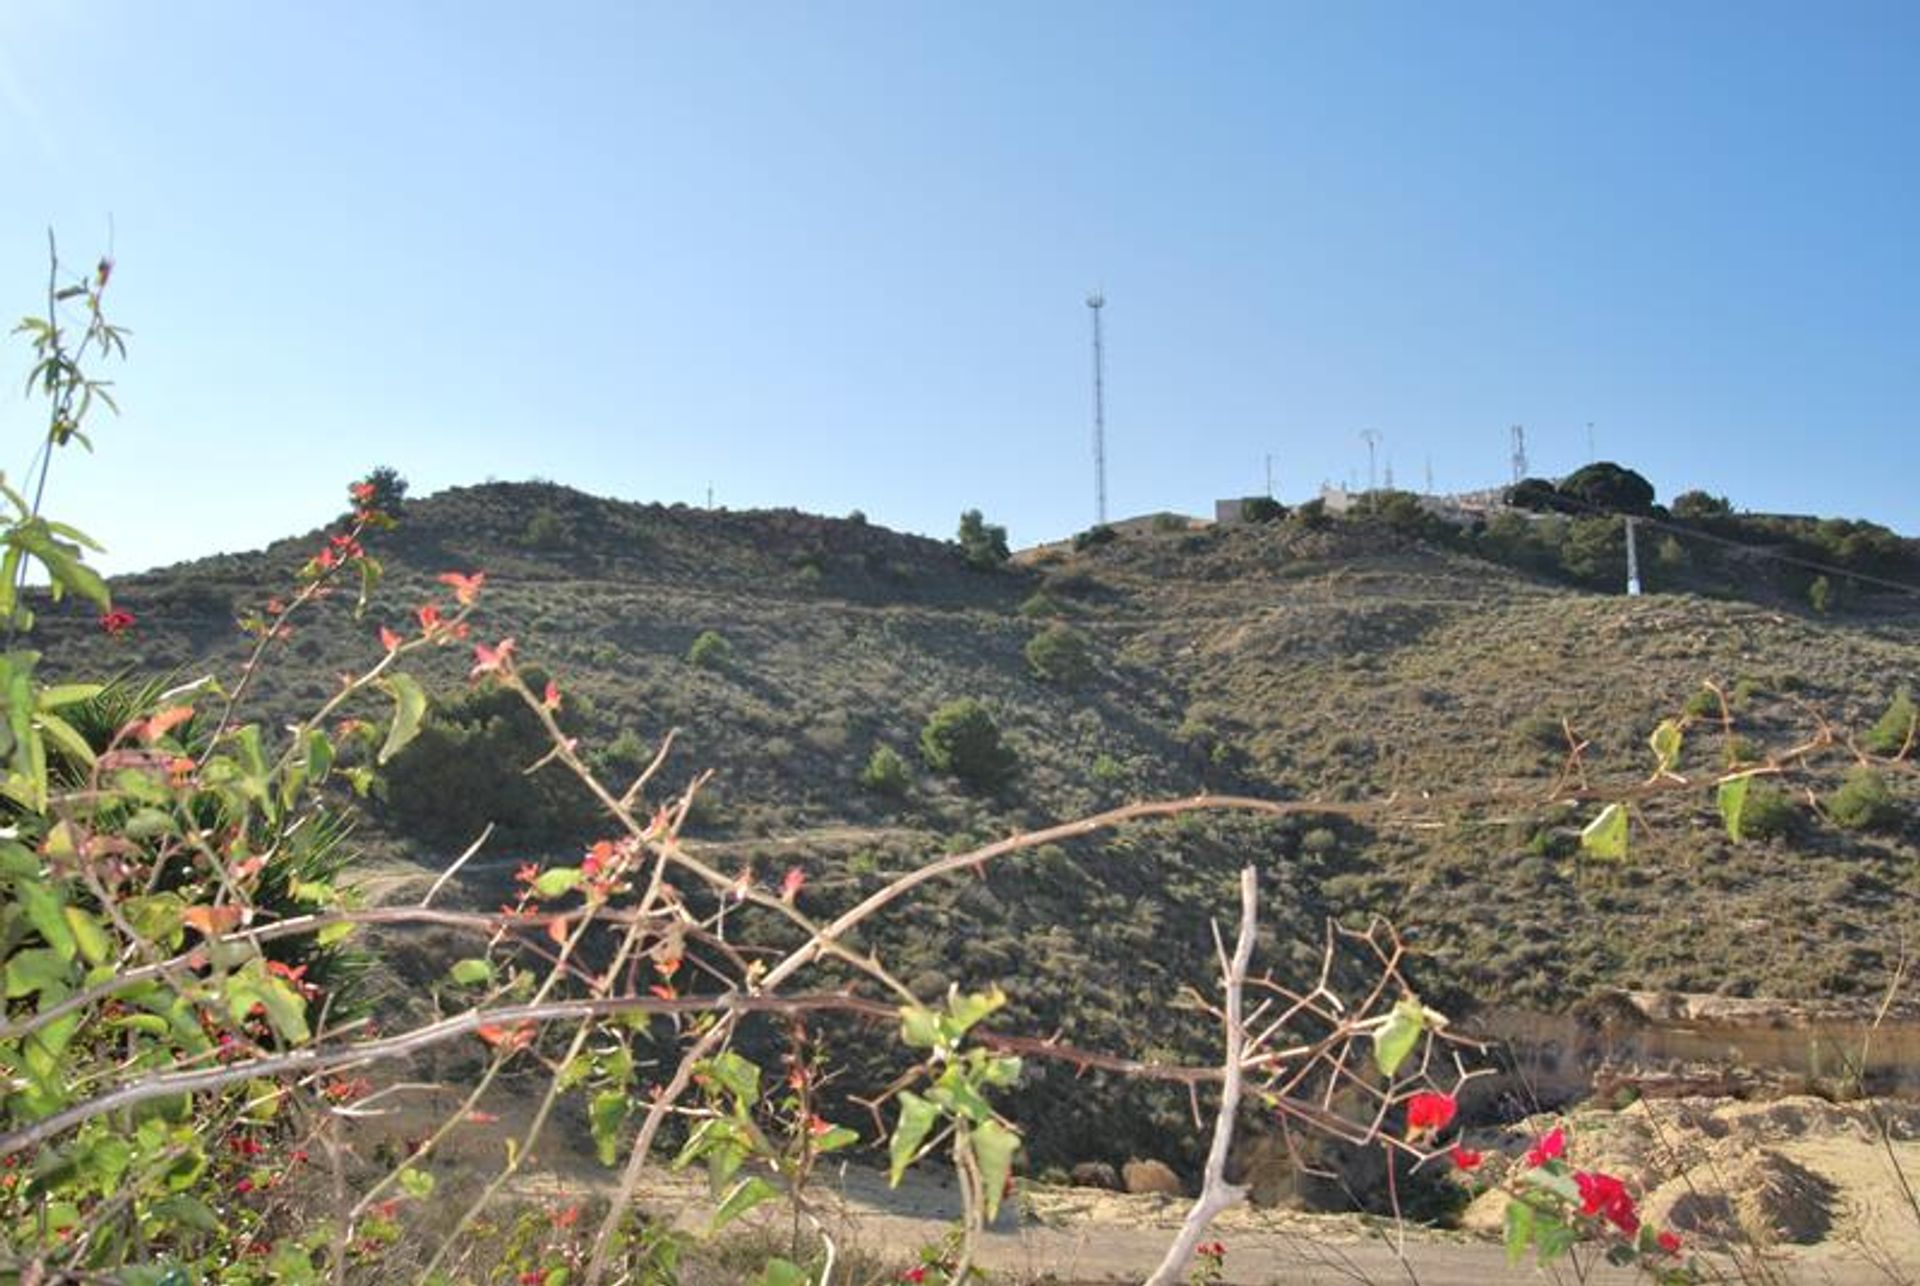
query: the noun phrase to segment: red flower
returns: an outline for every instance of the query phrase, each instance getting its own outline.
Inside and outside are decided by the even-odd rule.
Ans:
[[[396,651],[401,646],[403,641],[402,636],[385,625],[380,627],[379,636],[383,647],[390,653]]]
[[[1582,1212],[1587,1215],[1601,1215],[1629,1236],[1637,1233],[1640,1223],[1631,1197],[1620,1179],[1603,1173],[1576,1172],[1574,1177],[1582,1199]]]
[[[1216,1240],[1198,1245],[1195,1249],[1195,1253],[1202,1258],[1212,1261],[1216,1265],[1223,1261],[1226,1254],[1226,1248],[1224,1243]]]
[[[1453,1121],[1457,1111],[1457,1101],[1453,1095],[1434,1091],[1423,1091],[1412,1095],[1407,1104],[1409,1133],[1438,1133]]]
[[[1540,1139],[1536,1145],[1529,1151],[1526,1158],[1528,1166],[1537,1168],[1564,1155],[1566,1146],[1566,1135],[1563,1127],[1556,1127]]]
[[[1484,1162],[1484,1152],[1470,1149],[1461,1144],[1456,1144],[1450,1151],[1450,1155],[1455,1164],[1463,1171],[1471,1171],[1478,1168]]]
[[[927,1270],[925,1266],[917,1266],[903,1271],[900,1276],[899,1281],[903,1283],[924,1283],[927,1278]]]
[[[517,1279],[519,1286],[542,1286],[546,1279],[546,1270],[536,1269],[520,1273]]]
[[[1679,1235],[1670,1230],[1658,1233],[1657,1244],[1661,1250],[1670,1255],[1676,1255],[1681,1251],[1682,1241]]]
[[[796,866],[789,869],[783,879],[780,896],[783,901],[790,903],[794,901],[806,881],[806,874],[802,869]]]
[[[132,612],[122,609],[114,609],[101,616],[99,624],[102,631],[111,636],[118,636],[137,625],[137,619]]]

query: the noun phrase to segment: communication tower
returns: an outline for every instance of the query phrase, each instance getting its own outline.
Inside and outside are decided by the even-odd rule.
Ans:
[[[1525,431],[1522,425],[1516,424],[1511,427],[1511,461],[1513,474],[1512,481],[1516,484],[1527,476],[1528,464],[1525,440]]]
[[[1096,500],[1096,525],[1104,525],[1107,518],[1104,430],[1104,366],[1102,312],[1105,302],[1103,293],[1097,289],[1087,297],[1086,303],[1092,318],[1093,390],[1093,448]]]

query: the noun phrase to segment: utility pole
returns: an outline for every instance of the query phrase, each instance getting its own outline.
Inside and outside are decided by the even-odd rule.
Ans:
[[[1367,445],[1369,456],[1368,491],[1370,493],[1377,489],[1376,454],[1377,446],[1380,440],[1380,435],[1377,430],[1369,428],[1361,432],[1360,436]]]
[[[1273,453],[1266,453],[1265,461],[1266,495],[1270,500],[1274,495],[1273,470]]]
[[[1642,592],[1637,556],[1635,518],[1629,516],[1624,519],[1627,559],[1627,596],[1640,596]]]
[[[1088,296],[1086,302],[1092,317],[1093,383],[1093,445],[1096,499],[1096,525],[1105,525],[1107,518],[1104,431],[1104,365],[1102,323],[1102,312],[1105,302],[1103,293],[1097,290]]]

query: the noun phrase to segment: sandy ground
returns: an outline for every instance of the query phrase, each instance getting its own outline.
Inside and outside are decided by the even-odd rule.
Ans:
[[[1920,1286],[1920,1215],[1903,1184],[1920,1181],[1920,1105],[1786,1099],[1767,1103],[1701,1100],[1637,1104],[1621,1112],[1580,1111],[1567,1120],[1579,1164],[1625,1177],[1650,1219],[1682,1231],[1703,1265],[1723,1280]],[[1361,1217],[1242,1207],[1223,1214],[1210,1234],[1228,1245],[1225,1281],[1245,1286],[1359,1282],[1465,1286],[1527,1281],[1623,1283],[1642,1279],[1598,1264],[1584,1274],[1508,1265],[1497,1239],[1503,1196],[1493,1191],[1469,1206],[1461,1231],[1419,1229]],[[1186,1210],[1183,1199],[1027,1183],[981,1242],[979,1261],[1002,1282],[1139,1283],[1158,1262]],[[906,1264],[918,1246],[939,1242],[960,1214],[956,1191],[934,1166],[923,1167],[894,1190],[871,1168],[850,1164],[822,1169],[808,1196],[844,1251]],[[610,1194],[618,1174],[598,1165],[582,1139],[556,1125],[513,1184],[517,1195],[546,1203],[570,1203]],[[499,1120],[458,1129],[435,1163],[449,1191],[501,1164],[507,1136],[523,1129],[532,1105],[505,1094],[487,1106]],[[697,1231],[713,1209],[702,1177],[658,1167],[643,1186],[645,1205]],[[1485,1171],[1496,1177],[1550,1121],[1544,1118],[1472,1139],[1491,1154]],[[409,1136],[448,1107],[429,1096],[392,1117],[365,1122],[362,1146],[382,1135]]]

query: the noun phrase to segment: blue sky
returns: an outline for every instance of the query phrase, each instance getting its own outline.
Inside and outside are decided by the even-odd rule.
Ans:
[[[1464,489],[1506,480],[1509,424],[1525,424],[1535,473],[1564,473],[1597,452],[1645,471],[1664,497],[1705,484],[1743,507],[1855,515],[1920,532],[1912,424],[1920,396],[1919,8],[1910,4],[730,4],[5,0],[0,17],[0,308],[29,312],[43,284],[45,228],[83,265],[113,239],[116,317],[136,332],[118,381],[125,415],[97,426],[98,455],[59,461],[48,508],[106,541],[113,570],[258,545],[333,517],[349,479],[385,462],[424,493],[457,484],[538,476],[621,498],[846,512],[943,537],[976,505],[1023,545],[1085,528],[1093,518],[1087,290],[1107,293],[1109,512],[1209,511],[1213,498],[1261,491],[1269,452],[1283,500],[1368,474],[1362,429],[1376,429],[1399,484]],[[7,393],[0,401],[8,476],[27,467],[38,408]],[[0,368],[25,375],[17,341]]]

